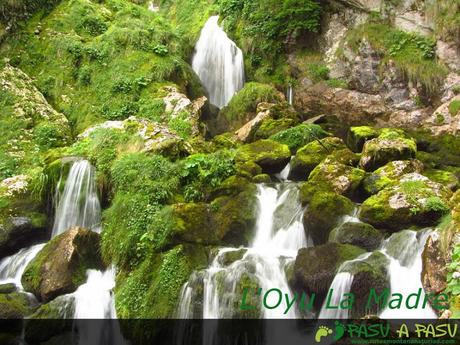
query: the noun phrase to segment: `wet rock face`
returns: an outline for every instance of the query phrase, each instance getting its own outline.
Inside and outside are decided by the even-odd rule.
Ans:
[[[349,244],[360,247],[368,251],[376,250],[380,246],[383,239],[383,236],[380,231],[379,231],[369,224],[357,222],[347,222],[334,229],[330,234],[329,239],[330,242],[336,242],[344,244]]]
[[[432,293],[437,294],[443,291],[447,287],[446,279],[447,281],[446,261],[441,249],[440,236],[438,232],[435,232],[429,236],[426,242],[422,257],[423,268],[422,273],[422,283],[426,293]]]
[[[317,298],[320,300],[324,299],[340,265],[345,261],[354,259],[365,251],[355,246],[346,244],[332,243],[328,243],[323,245],[300,249],[295,261],[293,275],[290,283],[298,290],[317,294]]]
[[[10,217],[2,224],[0,224],[0,259],[14,253],[20,249],[46,239],[47,235],[46,224],[46,216],[37,213],[29,216]]]
[[[104,265],[100,256],[99,241],[100,236],[96,233],[79,227],[74,227],[51,240],[28,265],[22,277],[22,283],[26,291],[31,292],[42,301],[46,302],[51,300],[57,296],[75,291],[77,287],[86,281],[86,270],[91,268],[96,269],[104,269]]]

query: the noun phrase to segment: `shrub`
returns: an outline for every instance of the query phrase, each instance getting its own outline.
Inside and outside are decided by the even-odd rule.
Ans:
[[[181,165],[181,178],[184,189],[185,197],[187,201],[197,201],[206,199],[213,188],[217,187],[223,181],[235,173],[234,158],[235,154],[233,151],[224,150],[209,154],[197,154],[190,156],[183,161]]]

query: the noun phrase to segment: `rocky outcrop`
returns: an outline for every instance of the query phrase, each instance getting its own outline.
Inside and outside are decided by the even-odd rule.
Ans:
[[[296,108],[308,113],[320,114],[324,113],[337,116],[343,122],[350,125],[359,124],[359,125],[376,123],[379,119],[387,117],[391,112],[385,104],[384,100],[381,96],[364,93],[358,91],[335,88],[331,88],[321,82],[311,87],[302,87],[296,90],[297,94],[294,104]]]
[[[51,240],[28,265],[25,270],[22,277],[22,283],[26,291],[31,292],[42,301],[47,302],[60,295],[73,292],[78,286],[86,281],[86,270],[90,268],[99,269],[104,268],[99,252],[99,234],[76,226]]]
[[[132,116],[125,120],[121,121],[107,121],[91,127],[87,129],[77,137],[81,140],[92,140],[92,134],[99,129],[107,129],[117,131],[133,132],[142,140],[142,148],[140,148],[140,152],[148,152],[162,154],[172,157],[180,155],[184,153],[190,153],[192,149],[180,136],[173,132],[166,126],[146,119],[142,119]]]
[[[437,135],[448,134],[457,134],[460,130],[460,94],[450,99],[446,102],[442,104],[424,121],[423,125],[431,130],[433,134]]]

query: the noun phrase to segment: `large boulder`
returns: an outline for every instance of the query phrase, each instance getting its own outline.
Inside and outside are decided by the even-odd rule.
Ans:
[[[363,185],[364,189],[368,194],[372,195],[377,193],[384,188],[396,185],[401,177],[406,174],[411,173],[422,173],[423,169],[423,163],[415,159],[407,160],[399,161],[401,160],[393,161],[388,163],[384,166],[376,170],[372,173],[366,176],[363,181]]]
[[[362,248],[368,251],[372,251],[377,249],[381,244],[383,240],[383,236],[380,231],[379,231],[369,224],[358,222],[347,222],[342,224],[330,232],[329,239],[330,242],[336,242],[344,244],[349,244],[357,246]]]
[[[295,289],[309,293],[315,293],[320,301],[324,299],[339,268],[345,261],[354,259],[365,252],[360,248],[348,244],[330,243],[322,245],[300,249],[296,258],[294,265],[293,274],[291,284]]]
[[[397,186],[385,188],[378,193],[365,200],[362,205],[359,217],[365,222],[369,223],[378,228],[385,228],[391,230],[397,230],[412,225],[428,226],[433,225],[444,215],[449,212],[448,201],[453,193],[441,184],[436,183],[421,175],[416,173],[404,175],[400,180]]]
[[[311,237],[315,245],[323,244],[327,241],[330,231],[342,220],[343,216],[351,213],[354,209],[354,205],[352,201],[345,197],[332,192],[324,191],[317,191],[312,197],[304,213],[303,221],[306,231]]]
[[[345,263],[342,267],[340,271],[347,271],[353,275],[353,280],[350,291],[355,297],[355,302],[350,317],[353,318],[360,318],[370,314],[373,315],[378,315],[379,310],[376,306],[374,310],[370,310],[366,307],[370,291],[374,288],[378,295],[382,293],[386,288],[390,289],[390,283],[387,270],[388,264],[388,259],[385,255],[378,251],[375,251],[369,256]]]
[[[357,126],[355,127],[350,127],[347,137],[347,145],[355,152],[361,152],[366,141],[379,137],[379,131],[369,126]]]
[[[22,292],[13,292],[5,294],[0,294],[0,319],[22,319],[26,316],[30,315],[33,310],[33,304],[29,296]]]
[[[290,159],[291,154],[288,146],[272,140],[260,140],[243,146],[238,150],[235,158],[236,162],[241,162],[252,161],[261,167],[264,172],[271,174],[278,173],[286,166]]]
[[[332,137],[328,137],[320,140],[315,140],[300,148],[292,159],[288,179],[297,181],[306,180],[313,169],[324,159],[331,153],[336,150],[345,149],[346,147],[342,140],[340,138]]]
[[[415,141],[399,135],[395,135],[387,133],[388,135],[381,134],[379,137],[368,141],[364,144],[362,156],[360,162],[360,166],[367,171],[373,171],[391,161],[400,160],[405,160],[415,158],[417,149]]]
[[[105,269],[99,251],[99,234],[79,227],[74,227],[51,240],[28,265],[25,270],[22,277],[22,283],[25,290],[34,294],[40,300],[46,302],[51,300],[60,295],[70,293],[76,290],[78,286],[86,281],[86,273],[87,269]]]
[[[310,174],[309,179],[309,183],[320,186],[323,188],[330,190],[338,194],[345,195],[351,197],[354,195],[365,176],[365,171],[339,162],[332,157],[326,159],[315,168]]]

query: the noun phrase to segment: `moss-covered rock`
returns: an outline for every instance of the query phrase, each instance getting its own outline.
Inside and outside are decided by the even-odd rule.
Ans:
[[[47,233],[46,229],[47,225],[47,218],[45,214],[41,196],[33,192],[34,187],[43,176],[41,168],[37,168],[33,174],[29,175],[17,175],[0,181],[0,259],[14,253],[20,249],[46,239]]]
[[[379,228],[386,228],[392,230],[397,230],[412,225],[416,225],[427,226],[435,224],[444,215],[450,211],[448,207],[448,201],[452,194],[451,191],[442,185],[431,181],[427,178],[416,173],[404,175],[400,180],[397,186],[386,188],[364,201],[360,211],[360,219]]]
[[[257,164],[252,161],[245,161],[243,162],[237,162],[236,165],[237,174],[240,176],[250,179],[253,177],[262,173],[262,168]]]
[[[428,169],[423,172],[423,175],[428,177],[431,180],[435,182],[439,183],[452,190],[456,190],[459,184],[459,180],[458,178],[453,172],[445,170],[437,169]]]
[[[319,300],[324,299],[335,276],[338,269],[345,261],[354,259],[365,252],[360,248],[348,244],[330,243],[322,245],[300,249],[296,258],[294,266],[294,272],[291,284],[297,289],[311,293],[316,293]]]
[[[278,119],[268,118],[263,120],[260,125],[257,129],[254,134],[254,140],[266,139],[282,131],[286,130],[290,128],[295,124],[295,120],[290,118],[282,118]]]
[[[22,283],[26,291],[31,292],[41,300],[46,302],[51,300],[57,296],[75,291],[78,286],[85,282],[86,278],[86,270],[91,268],[100,269],[104,268],[99,252],[99,234],[79,227],[74,227],[51,240],[37,255],[28,265],[25,270],[22,277]]]
[[[355,127],[351,127],[348,132],[347,139],[347,145],[355,152],[361,152],[366,141],[376,138],[380,135],[378,130],[368,126],[357,126]]]
[[[252,233],[256,220],[257,207],[256,188],[253,183],[244,191],[235,196],[223,196],[215,199],[210,205],[214,227],[218,239],[224,243],[236,246],[247,245],[250,241],[252,237]]]
[[[174,317],[182,286],[189,278],[192,273],[208,266],[207,254],[203,246],[185,244],[177,246],[166,252],[154,255],[145,261],[136,269],[126,274],[121,274],[117,276],[116,297],[116,310],[119,318],[142,319],[157,319]],[[144,330],[143,323],[133,325],[127,330],[133,338],[145,336],[155,336],[161,329],[152,329],[150,334]]]
[[[373,315],[378,315],[379,309],[377,308],[370,310],[366,308],[370,290],[374,288],[377,294],[381,294],[385,289],[390,288],[390,282],[387,270],[388,264],[388,259],[385,255],[378,251],[376,251],[364,259],[357,260],[345,263],[340,270],[350,272],[353,276],[353,281],[350,290],[350,292],[354,294],[355,298],[354,308],[352,309],[350,317],[355,318],[360,318],[370,314]]]
[[[330,134],[325,131],[318,125],[314,124],[302,124],[295,127],[290,128],[279,132],[271,136],[270,139],[278,142],[283,144],[287,144],[292,153],[294,153],[300,148],[313,141],[322,139]]]
[[[238,162],[243,162],[252,161],[261,167],[264,172],[271,174],[280,172],[286,165],[289,162],[291,154],[287,145],[281,144],[272,140],[260,140],[243,146],[238,149],[235,159]]]
[[[227,106],[221,109],[216,121],[207,122],[213,134],[219,134],[227,131],[236,130],[255,117],[258,104],[263,102],[272,103],[277,103],[282,102],[284,98],[282,94],[278,92],[275,88],[269,85],[252,82],[245,84],[243,88],[235,94]]]
[[[24,332],[25,340],[29,343],[41,343],[48,340],[54,336],[62,334],[65,332],[71,332],[74,324],[74,299],[68,296],[60,296],[55,299],[45,304],[42,304],[28,319],[24,326]]]
[[[16,285],[13,283],[5,283],[0,285],[0,294],[7,294],[15,292],[17,289]]]
[[[415,158],[417,150],[416,144],[414,140],[405,136],[401,131],[389,129],[383,129],[379,137],[368,141],[364,144],[362,156],[360,162],[360,166],[367,171],[373,171],[391,161],[400,160],[405,160]]]
[[[260,174],[253,177],[252,182],[257,183],[268,183],[272,182],[270,175],[266,174]]]
[[[310,235],[316,245],[322,244],[326,242],[329,236],[329,232],[336,226],[343,216],[352,212],[354,205],[352,201],[345,197],[332,192],[322,191],[317,191],[312,197],[305,211],[303,219],[304,226],[308,235]]]
[[[30,315],[33,310],[33,305],[29,297],[25,293],[19,292],[12,292],[5,294],[0,294],[0,319],[22,319],[26,316]]]
[[[384,188],[396,185],[401,177],[406,174],[411,173],[421,173],[423,170],[423,165],[420,161],[415,159],[400,161],[394,161],[390,162],[384,166],[376,170],[372,173],[366,176],[363,182],[363,186],[365,191],[370,195],[375,194]]]
[[[332,137],[328,137],[320,140],[315,140],[299,149],[291,161],[291,167],[288,178],[292,180],[306,180],[313,169],[325,158],[336,150],[346,149],[346,146],[340,138]]]
[[[322,162],[309,174],[309,183],[316,185],[319,185],[338,194],[345,195],[351,197],[354,195],[365,176],[365,171],[338,162],[332,158],[327,158]]]
[[[376,249],[380,246],[383,239],[383,235],[371,225],[369,224],[358,222],[347,222],[333,229],[329,236],[329,242],[335,242],[345,244],[349,244],[357,246],[362,248],[368,251],[372,251]]]

